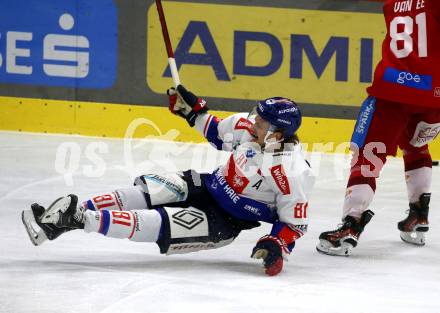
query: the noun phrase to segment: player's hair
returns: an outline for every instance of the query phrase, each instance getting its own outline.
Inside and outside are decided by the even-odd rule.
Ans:
[[[296,133],[286,141],[288,143],[299,144],[300,141],[298,136]]]
[[[295,132],[291,137],[286,140],[283,140],[283,143],[292,143],[296,145],[297,143],[298,145],[300,141],[298,136]],[[282,129],[278,129],[273,132],[280,132],[282,135],[284,130]]]
[[[300,141],[298,136],[296,133],[288,139],[284,141],[284,140],[281,142],[279,147],[274,149],[273,153],[274,152],[277,153],[285,151],[292,150],[293,148],[293,146],[295,146],[300,143]],[[279,132],[282,133],[282,132],[281,128],[280,130],[276,130],[275,132]]]

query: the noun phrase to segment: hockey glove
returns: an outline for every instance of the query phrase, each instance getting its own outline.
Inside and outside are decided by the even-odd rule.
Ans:
[[[283,251],[288,251],[288,250],[284,242],[280,239],[276,237],[270,235],[266,235],[258,240],[258,241],[252,252],[251,257],[257,259],[263,259],[263,264],[265,268],[265,273],[270,276],[274,276],[280,273],[283,267]]]
[[[175,88],[171,88],[166,91],[169,97],[169,109],[172,113],[180,116],[186,119],[189,125],[192,127],[194,126],[197,115],[207,112],[208,108],[205,100],[196,96],[181,85],[179,85],[176,90]]]

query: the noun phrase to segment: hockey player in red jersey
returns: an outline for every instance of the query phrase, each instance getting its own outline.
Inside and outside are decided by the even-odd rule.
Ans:
[[[425,245],[425,234],[429,228],[428,217],[432,168],[432,162],[427,144],[436,138],[440,129],[440,0],[385,0],[384,12],[387,29],[387,34],[382,46],[382,59],[376,68],[373,84],[367,89],[369,96],[362,106],[351,140],[355,149],[350,176],[348,181],[343,211],[343,225],[335,230],[322,233],[316,249],[320,252],[331,255],[350,255],[352,248],[356,247],[360,235],[374,214],[368,208],[373,198],[376,187],[376,180],[388,155],[395,155],[398,147],[403,151],[403,155],[409,204],[409,215],[397,224],[401,239],[410,244]]]
[[[46,239],[53,240],[63,233],[75,229],[100,233],[108,237],[121,238],[142,242],[157,242],[161,253],[167,254],[184,253],[222,247],[232,242],[241,231],[259,226],[262,221],[273,225],[270,233],[258,240],[250,255],[254,258],[263,260],[266,274],[275,276],[283,269],[283,260],[292,250],[296,242],[307,230],[307,213],[309,196],[314,180],[309,167],[302,154],[296,133],[301,123],[301,112],[293,101],[279,97],[270,98],[258,102],[253,114],[235,114],[223,120],[209,114],[205,101],[179,85],[177,89],[168,90],[171,111],[187,120],[190,126],[196,128],[216,149],[231,151],[229,161],[211,173],[197,173],[193,169],[180,173],[142,175],[136,179],[133,187],[120,189],[80,202],[74,194],[58,199],[46,209],[38,204],[33,204],[30,210],[23,211],[22,220],[33,243],[38,246]],[[37,224],[40,230],[32,225]]]

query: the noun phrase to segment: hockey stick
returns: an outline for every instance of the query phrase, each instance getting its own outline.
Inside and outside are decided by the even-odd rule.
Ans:
[[[173,49],[171,43],[167,26],[161,0],[156,0],[156,5],[158,12],[161,25],[162,32],[164,41],[168,56],[168,62],[171,72],[173,80],[174,83],[176,87],[180,84],[180,80],[178,72],[176,63],[175,61]]]

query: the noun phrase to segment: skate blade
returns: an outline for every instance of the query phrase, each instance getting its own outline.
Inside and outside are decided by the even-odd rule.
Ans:
[[[353,247],[350,243],[343,242],[340,247],[335,247],[329,242],[325,240],[321,239],[317,246],[316,245],[316,250],[320,253],[332,256],[343,256],[347,257],[351,254]]]
[[[42,229],[38,227],[37,223],[36,222],[32,211],[30,210],[24,210],[22,213],[22,221],[31,241],[35,246],[38,246],[48,239],[46,235]],[[37,226],[39,230],[36,229]],[[36,227],[33,226],[35,225]]]
[[[425,232],[419,232],[415,231],[417,232],[402,232],[400,233],[400,237],[402,240],[403,241],[410,244],[420,246],[424,246],[426,242]]]
[[[40,219],[41,223],[48,224],[56,224],[59,218],[60,211],[61,212],[65,212],[70,205],[71,201],[71,199],[68,195],[67,197],[63,197],[59,198],[53,202],[43,214]]]

